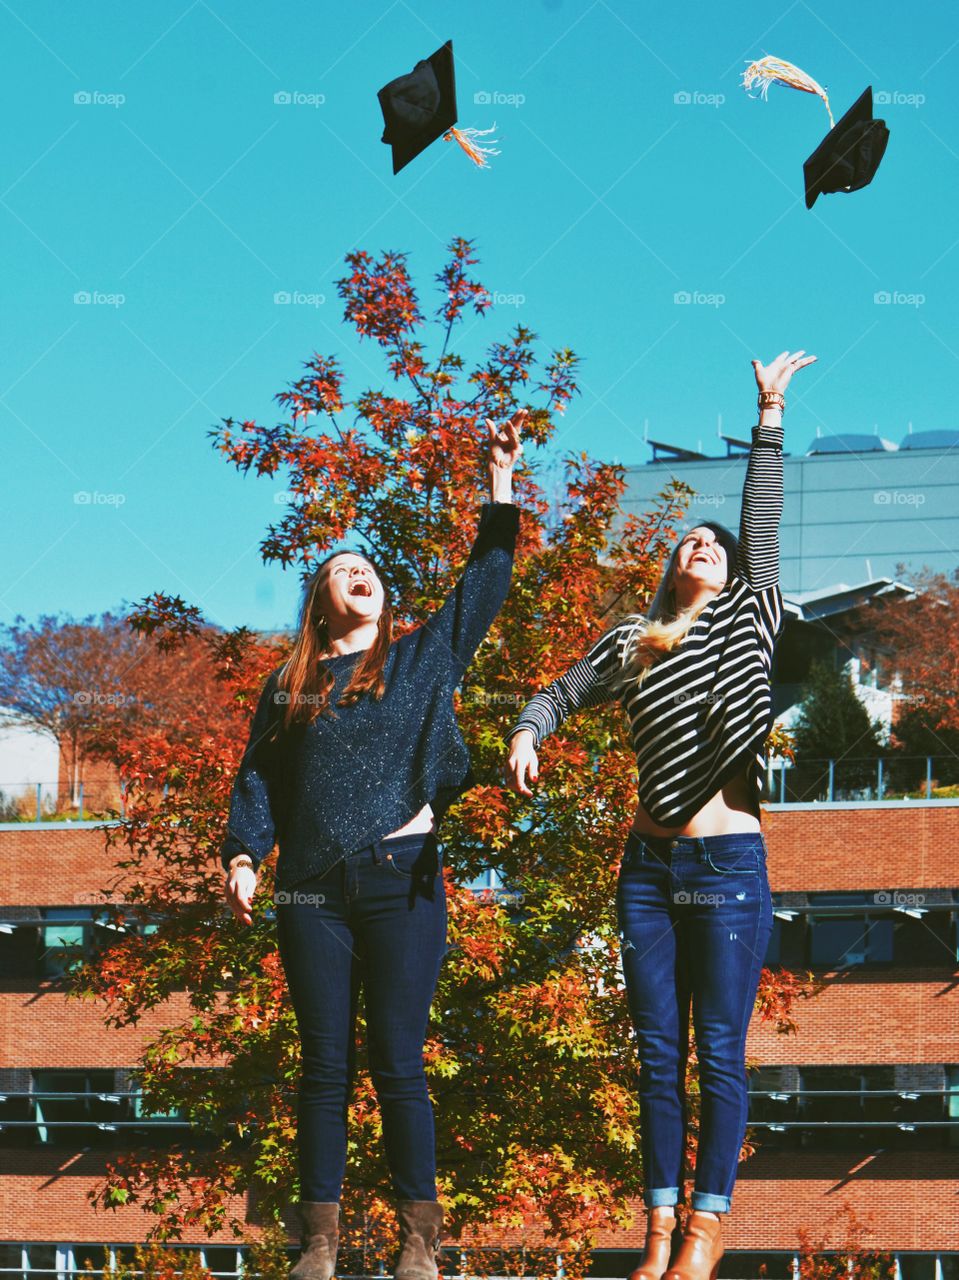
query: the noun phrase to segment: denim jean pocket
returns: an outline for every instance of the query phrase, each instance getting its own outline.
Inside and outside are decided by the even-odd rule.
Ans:
[[[422,843],[404,840],[394,848],[389,848],[393,841],[387,841],[382,848],[384,865],[395,875],[405,881],[435,877],[442,861],[441,846],[432,836],[428,836]]]
[[[719,874],[728,875],[739,874],[758,875],[765,860],[765,847],[760,839],[743,847],[732,847],[728,849],[711,850],[707,849],[704,853],[704,861],[709,868]]]

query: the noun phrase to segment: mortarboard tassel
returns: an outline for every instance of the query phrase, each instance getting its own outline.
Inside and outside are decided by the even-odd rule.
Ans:
[[[822,98],[829,116],[830,128],[835,126],[826,91],[810,76],[794,65],[773,56],[767,56],[750,64],[743,74],[743,87],[748,91],[755,85],[759,86],[761,97],[767,98],[770,83],[775,83],[814,94]]]
[[[498,150],[486,144],[477,143],[476,139],[480,136],[493,132],[496,127],[495,123],[489,129],[481,130],[470,128],[462,130],[452,127],[444,135],[444,140],[455,140],[472,160],[480,167],[489,167],[485,156],[501,154]]]

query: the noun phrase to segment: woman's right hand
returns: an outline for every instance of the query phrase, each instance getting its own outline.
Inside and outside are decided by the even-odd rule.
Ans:
[[[225,891],[226,901],[235,917],[243,923],[248,925],[252,924],[252,898],[257,886],[257,874],[249,865],[241,865],[230,870],[227,877]]]
[[[522,795],[531,796],[533,793],[526,784],[527,770],[531,781],[535,782],[538,778],[538,760],[534,745],[534,737],[531,731],[524,729],[513,735],[507,765],[507,782],[511,789]]]

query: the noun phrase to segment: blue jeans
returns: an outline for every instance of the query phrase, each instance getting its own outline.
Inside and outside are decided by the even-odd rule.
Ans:
[[[686,1123],[685,1080],[691,1003],[699,1066],[701,1114],[692,1208],[728,1213],[748,1114],[745,1042],[773,920],[763,835],[755,833],[692,838],[639,837],[631,832],[625,847],[616,891],[623,967],[630,1012],[638,1042],[641,1143],[647,1207],[677,1204],[682,1186]]]
[[[278,944],[298,1025],[302,1054],[297,1137],[301,1201],[333,1202],[340,1201],[347,1152],[347,1114],[355,1063],[355,1018],[359,988],[363,987],[370,1069],[381,1110],[385,1150],[397,1199],[436,1200],[434,1120],[423,1065],[423,1049],[430,1007],[446,946],[447,908],[441,865],[443,849],[432,832],[384,838],[346,857],[328,871],[275,895]]]

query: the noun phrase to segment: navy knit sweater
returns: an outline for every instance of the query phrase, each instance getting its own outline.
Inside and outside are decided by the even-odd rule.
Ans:
[[[275,886],[283,890],[327,870],[348,854],[406,825],[428,802],[434,811],[436,828],[447,808],[476,782],[468,752],[454,714],[452,695],[508,594],[520,513],[513,503],[486,502],[482,506],[477,534],[462,576],[445,602],[423,625],[392,643],[384,665],[385,693],[380,701],[367,694],[351,706],[335,706],[363,650],[323,659],[335,678],[328,702],[338,718],[318,717],[309,726],[297,725],[269,746],[264,739],[272,720],[284,712],[283,692],[277,704],[279,667],[267,677],[254,717],[248,743],[232,788],[226,837],[219,853],[224,869],[237,853],[248,852],[256,866],[279,844]]]

